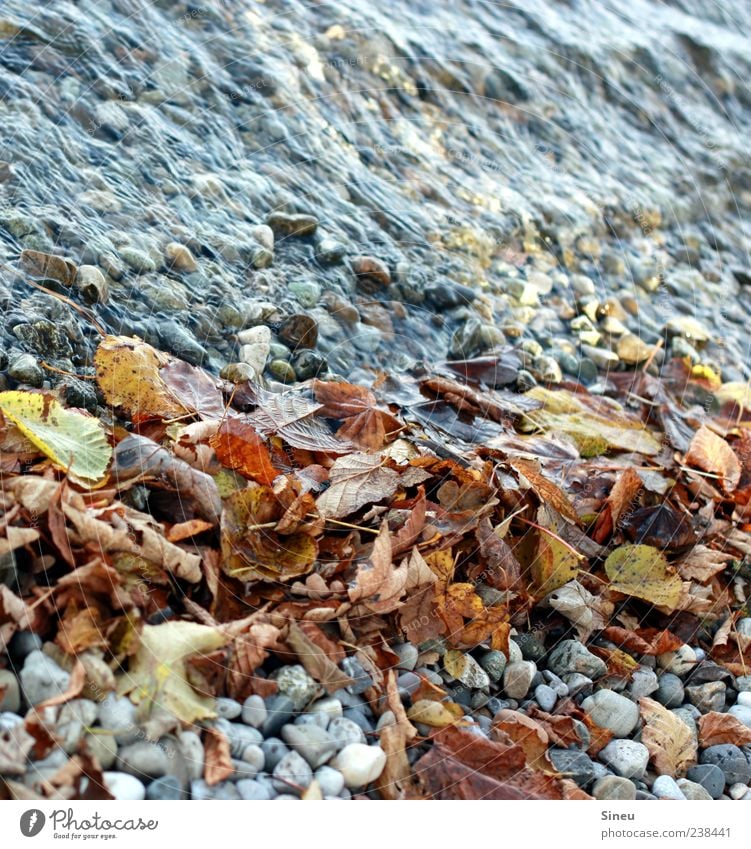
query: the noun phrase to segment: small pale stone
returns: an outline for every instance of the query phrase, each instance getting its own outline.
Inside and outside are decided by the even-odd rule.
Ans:
[[[176,242],[170,242],[165,249],[165,257],[167,261],[167,265],[179,271],[190,273],[197,270],[197,264],[195,259],[188,247]]]
[[[686,798],[681,789],[673,778],[667,775],[660,775],[655,780],[651,789],[652,793],[660,799],[685,800]]]
[[[70,680],[70,674],[64,670],[52,659],[39,650],[29,653],[20,674],[20,682],[26,702],[31,706],[36,705],[45,700],[62,694],[67,690]]]
[[[626,738],[634,729],[639,719],[639,711],[637,705],[625,697],[611,690],[603,689],[584,699],[581,706],[598,726],[609,729],[616,738]]]
[[[735,717],[738,720],[744,725],[751,728],[751,707],[747,707],[741,704],[737,704],[728,709],[728,714]]]
[[[742,783],[738,783],[731,785],[728,789],[728,795],[734,800],[738,800],[742,798],[746,793],[749,789],[747,785]]]
[[[612,741],[600,751],[598,756],[601,761],[606,764],[617,774],[623,777],[633,779],[641,779],[645,774],[649,758],[649,752],[643,744],[631,740],[617,739]]]
[[[535,662],[523,661],[508,664],[505,670],[503,680],[504,690],[508,698],[519,699],[523,698],[527,695],[537,670]]]
[[[298,788],[306,789],[313,779],[313,773],[308,763],[296,751],[289,751],[279,762],[273,770],[274,786],[279,793],[299,793]]]
[[[684,644],[675,651],[662,654],[657,657],[657,662],[659,666],[669,672],[679,676],[687,673],[694,667],[697,661],[694,650],[689,646]]]
[[[139,801],[144,799],[146,790],[144,784],[134,776],[123,772],[103,772],[104,783],[114,798],[119,801]]]
[[[706,789],[702,785],[684,778],[680,778],[676,782],[681,791],[688,800],[712,800],[712,797]]]
[[[266,720],[268,714],[265,702],[261,696],[255,694],[250,696],[244,701],[241,711],[241,718],[244,723],[255,728],[260,728]]]
[[[343,748],[350,744],[359,743],[364,743],[366,738],[362,728],[349,718],[345,717],[331,719],[328,728],[328,732],[335,741],[338,749]]]
[[[386,753],[378,746],[370,746],[360,743],[353,743],[344,748],[331,763],[332,767],[342,773],[346,787],[351,789],[363,787],[376,780],[384,769],[386,762]]]
[[[308,762],[313,770],[325,763],[336,751],[338,747],[336,739],[325,730],[314,724],[306,725],[287,725],[283,727],[281,733],[283,739],[291,749],[298,752]]]
[[[534,691],[536,701],[542,710],[548,712],[552,711],[556,703],[558,696],[555,690],[551,687],[545,684],[541,684],[536,687]]]
[[[592,795],[599,800],[635,800],[636,796],[636,787],[633,782],[623,777],[611,776],[607,776],[597,780],[592,789]]]
[[[321,766],[315,772],[314,776],[323,792],[324,796],[338,796],[344,787],[344,777],[341,772],[329,766]]]

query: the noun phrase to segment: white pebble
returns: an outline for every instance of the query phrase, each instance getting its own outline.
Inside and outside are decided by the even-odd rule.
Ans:
[[[360,743],[353,743],[346,746],[331,762],[332,768],[340,771],[344,778],[345,786],[351,789],[364,787],[379,777],[386,764],[386,753],[378,746],[370,746]]]

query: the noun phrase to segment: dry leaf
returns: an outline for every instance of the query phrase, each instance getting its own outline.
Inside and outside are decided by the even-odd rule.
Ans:
[[[653,547],[646,545],[624,545],[614,550],[607,558],[604,567],[613,589],[626,595],[637,597],[668,609],[676,609],[682,594],[682,583],[680,578],[668,564],[663,554]]]
[[[235,767],[232,761],[230,743],[225,734],[214,728],[206,728],[204,732],[204,779],[208,785],[212,786],[231,777],[235,771]]]
[[[225,467],[233,469],[246,478],[265,485],[271,485],[280,472],[273,465],[267,447],[252,426],[235,417],[228,417],[222,423],[219,429],[209,440],[210,444],[214,449],[219,462]]]
[[[547,600],[551,607],[564,616],[574,625],[581,641],[586,641],[593,632],[604,628],[612,615],[615,607],[611,602],[593,595],[581,584],[575,580],[567,583],[550,593]]]
[[[668,775],[676,778],[684,775],[687,769],[697,762],[697,745],[690,728],[685,723],[669,710],[654,700],[643,696],[639,701],[639,707],[645,726],[642,731],[641,741],[649,751],[652,764],[659,775]]]
[[[341,670],[328,656],[323,649],[310,639],[293,619],[289,624],[286,641],[290,647],[297,655],[301,663],[311,677],[322,685],[328,693],[351,686],[355,682]]]
[[[401,423],[389,413],[377,408],[377,400],[374,394],[363,387],[348,383],[314,380],[312,386],[316,398],[322,405],[317,414],[344,421],[336,435],[366,450],[378,451],[387,440],[402,429]]]
[[[712,711],[698,717],[699,744],[703,748],[721,744],[732,744],[736,746],[747,746],[751,744],[751,730],[733,715]]]
[[[711,474],[718,475],[726,492],[732,492],[738,485],[742,471],[740,463],[735,453],[726,441],[708,428],[702,425],[693,438],[685,457],[686,463]]]

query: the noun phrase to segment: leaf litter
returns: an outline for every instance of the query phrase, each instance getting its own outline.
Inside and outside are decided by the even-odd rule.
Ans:
[[[751,642],[733,628],[746,611],[751,553],[751,436],[740,414],[732,427],[722,404],[751,405],[733,386],[717,387],[718,416],[695,418],[690,375],[680,385],[673,379],[643,378],[635,401],[624,379],[611,384],[610,397],[590,395],[583,387],[512,392],[486,380],[491,361],[448,363],[434,374],[376,382],[371,388],[319,379],[276,394],[254,383],[232,386],[135,338],[104,337],[95,357],[97,383],[111,415],[100,420],[66,407],[53,395],[31,391],[0,392],[3,515],[0,525],[0,551],[25,566],[27,578],[0,593],[0,636],[5,646],[17,630],[32,629],[48,640],[58,661],[77,676],[59,703],[94,690],[126,694],[153,727],[195,727],[216,715],[216,698],[275,692],[263,666],[298,659],[323,692],[334,693],[354,680],[339,665],[349,655],[369,670],[375,713],[391,711],[395,721],[378,732],[388,762],[377,786],[382,798],[587,798],[550,760],[549,747],[582,744],[575,721],[589,725],[591,754],[606,744],[610,735],[570,700],[562,700],[553,715],[533,706],[525,712],[499,711],[488,740],[469,733],[464,710],[445,688],[425,678],[408,698],[396,688],[394,644],[410,640],[427,663],[445,653],[446,673],[458,680],[474,674],[472,652],[509,651],[509,639],[535,623],[555,641],[573,633],[605,661],[609,674],[629,678],[639,655],[666,655],[692,639],[729,672],[743,675],[751,662]],[[696,741],[682,721],[647,697],[640,699],[644,742],[658,774],[682,775],[696,760]],[[2,732],[0,755],[4,775],[20,775],[29,749],[51,745],[31,711],[23,728]],[[233,768],[225,736],[205,728],[207,783],[222,782]],[[728,715],[709,713],[699,723],[702,744],[744,739],[741,726]],[[54,782],[80,793],[82,775],[102,776],[86,752],[77,752]],[[453,416],[435,419],[428,405],[443,405]]]

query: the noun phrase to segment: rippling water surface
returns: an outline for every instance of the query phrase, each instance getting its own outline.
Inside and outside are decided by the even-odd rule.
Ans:
[[[97,339],[91,328],[63,304],[30,289],[16,267],[21,248],[54,251],[106,270],[111,288],[109,304],[92,307],[107,329],[132,333],[217,369],[235,357],[234,333],[276,308],[280,315],[306,311],[318,320],[319,350],[335,371],[350,372],[357,362],[394,367],[413,358],[473,353],[504,341],[533,340],[556,352],[572,334],[570,323],[591,293],[607,314],[609,297],[626,306],[623,324],[649,342],[657,341],[668,319],[695,316],[710,339],[688,338],[729,380],[750,376],[746,326],[751,315],[749,245],[751,186],[748,155],[751,6],[746,2],[625,2],[355,2],[317,3],[208,0],[194,4],[133,0],[81,2],[6,0],[0,8],[0,159],[0,290],[5,304],[3,346],[83,367]],[[278,238],[270,265],[261,248],[257,228],[274,211],[313,214],[319,221],[314,236]],[[358,287],[348,259],[364,253],[389,265],[393,283],[373,293]],[[198,269],[187,274],[164,266],[164,245],[174,241],[190,246]],[[593,348],[613,346],[607,334]]]

